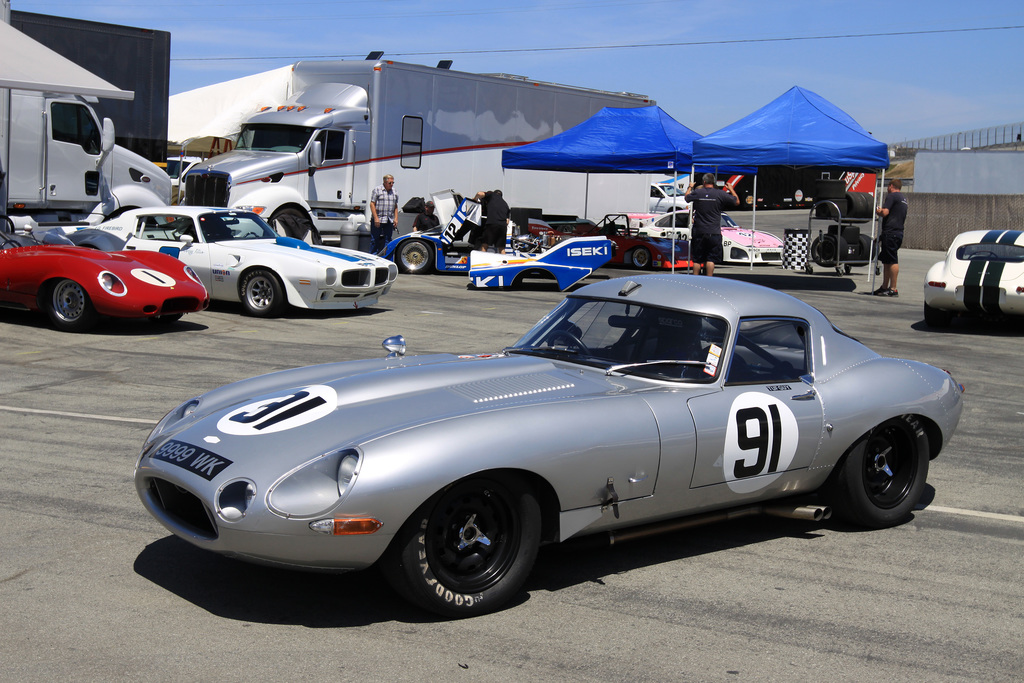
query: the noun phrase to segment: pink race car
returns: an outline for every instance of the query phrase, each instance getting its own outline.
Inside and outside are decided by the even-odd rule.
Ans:
[[[772,233],[759,231],[755,232],[740,226],[727,214],[723,212],[721,226],[725,263],[738,264],[780,264],[782,260],[783,241]],[[690,238],[689,215],[688,210],[657,215],[641,214],[630,214],[630,219],[639,229],[640,233],[653,237],[671,238],[674,230],[676,239],[688,240]]]

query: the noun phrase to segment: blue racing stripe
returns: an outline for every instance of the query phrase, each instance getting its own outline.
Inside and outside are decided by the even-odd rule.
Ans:
[[[364,257],[357,257],[317,248],[310,245],[304,241],[289,237],[279,236],[276,239],[276,244],[283,246],[305,251],[311,251],[319,255],[335,258],[350,262],[360,262],[368,259]]]

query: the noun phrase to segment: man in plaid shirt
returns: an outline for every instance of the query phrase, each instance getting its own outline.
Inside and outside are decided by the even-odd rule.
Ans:
[[[371,224],[372,252],[376,254],[381,252],[387,244],[391,241],[394,229],[397,225],[398,203],[398,195],[393,191],[394,177],[389,174],[383,177],[383,183],[372,190],[370,198],[370,206],[372,215]]]

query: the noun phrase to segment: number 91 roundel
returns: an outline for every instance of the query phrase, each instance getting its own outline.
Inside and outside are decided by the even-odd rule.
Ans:
[[[798,427],[796,418],[790,409],[775,397],[755,392],[747,392],[740,395],[733,401],[728,419],[723,457],[724,478],[731,490],[741,493],[749,493],[766,487],[778,478],[790,465],[796,452],[798,440]]]

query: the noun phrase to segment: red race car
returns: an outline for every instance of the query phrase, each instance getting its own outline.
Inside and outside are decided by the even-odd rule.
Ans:
[[[175,257],[155,252],[107,252],[66,244],[40,244],[30,237],[0,231],[0,307],[45,311],[58,330],[77,332],[88,330],[97,323],[100,315],[127,318],[144,317],[167,322],[178,320],[183,314],[205,309],[209,304],[209,295],[194,272]]]
[[[690,267],[689,252],[689,243],[681,240],[675,242],[674,253],[672,240],[641,235],[637,228],[631,226],[629,217],[625,214],[609,214],[597,223],[584,219],[568,221],[546,221],[533,218],[529,220],[529,232],[551,244],[570,237],[605,236],[614,243],[613,255],[608,265],[625,265],[638,269],[660,268],[665,269],[684,269]]]

